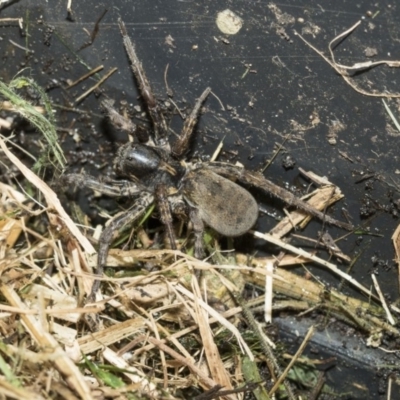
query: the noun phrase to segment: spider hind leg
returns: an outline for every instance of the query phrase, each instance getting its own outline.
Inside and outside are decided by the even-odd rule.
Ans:
[[[207,165],[213,172],[232,179],[236,179],[241,183],[250,185],[258,189],[283,201],[287,204],[295,207],[320,220],[329,224],[334,225],[347,230],[351,230],[354,228],[352,224],[340,221],[320,211],[303,201],[287,190],[275,184],[264,177],[261,173],[249,171],[241,167],[219,162],[211,162]]]
[[[157,186],[155,193],[157,203],[159,209],[161,222],[162,222],[166,229],[170,243],[171,249],[175,250],[177,249],[176,242],[176,238],[175,233],[173,227],[173,222],[170,205],[168,199],[167,187],[162,184]]]

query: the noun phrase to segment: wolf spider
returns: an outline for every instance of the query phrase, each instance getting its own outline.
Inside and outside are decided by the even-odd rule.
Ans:
[[[202,105],[211,91],[208,86],[198,99],[192,111],[185,121],[181,133],[171,146],[168,140],[168,127],[160,106],[154,96],[144,70],[126,30],[124,23],[119,19],[119,26],[125,48],[131,63],[131,67],[152,124],[152,134],[145,138],[140,138],[134,123],[118,114],[109,101],[103,101],[103,106],[112,123],[136,136],[135,142],[130,142],[120,147],[114,161],[114,168],[117,175],[126,179],[114,180],[107,179],[99,180],[91,176],[79,174],[64,175],[63,182],[75,186],[84,186],[112,197],[128,197],[133,199],[133,205],[127,210],[114,216],[103,231],[99,240],[99,249],[96,276],[100,276],[105,265],[110,244],[114,233],[125,225],[130,224],[144,214],[147,208],[154,202],[158,207],[160,218],[165,227],[172,249],[177,249],[172,215],[185,213],[191,221],[195,239],[194,252],[197,258],[203,257],[203,235],[205,224],[226,237],[240,236],[252,228],[258,218],[258,206],[252,195],[234,181],[257,188],[282,200],[290,205],[294,206],[319,219],[346,229],[352,229],[350,224],[338,221],[308,205],[286,190],[265,179],[261,173],[249,171],[240,166],[221,162],[193,162],[185,160]],[[93,299],[101,282],[95,279],[89,299]]]

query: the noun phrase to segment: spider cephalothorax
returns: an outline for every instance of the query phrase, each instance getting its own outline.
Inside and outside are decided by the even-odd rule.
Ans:
[[[153,192],[159,184],[164,184],[169,186],[173,185],[177,185],[179,181],[183,176],[185,172],[185,168],[177,161],[170,157],[168,153],[153,146],[142,144],[138,144],[130,142],[120,147],[114,161],[114,169],[117,175],[140,182],[146,187],[148,191]]]
[[[249,171],[242,167],[227,163],[215,162],[193,162],[184,159],[189,149],[194,127],[197,121],[202,104],[212,90],[208,87],[197,100],[192,111],[185,121],[180,135],[171,146],[168,140],[168,128],[162,112],[154,96],[144,70],[137,56],[124,24],[119,20],[119,25],[123,39],[139,89],[152,123],[152,132],[142,141],[137,139],[120,147],[114,161],[114,168],[118,176],[123,179],[102,181],[90,176],[78,174],[64,175],[64,181],[79,186],[85,186],[109,196],[133,198],[133,205],[127,210],[118,214],[110,220],[100,237],[97,274],[101,274],[106,263],[109,246],[115,231],[139,218],[153,202],[157,205],[161,221],[165,225],[171,248],[177,249],[172,215],[185,213],[190,220],[195,238],[195,256],[199,258],[203,256],[203,234],[205,225],[209,226],[221,234],[232,237],[244,234],[255,224],[258,216],[258,206],[253,196],[236,182],[251,186],[280,198],[288,204],[293,205],[326,222],[350,229],[352,225],[335,220],[300,200],[291,193],[267,180],[261,173]],[[112,123],[136,136],[136,126],[130,121],[118,114],[109,101],[104,101],[103,106]],[[99,287],[98,279],[93,285],[91,299]]]

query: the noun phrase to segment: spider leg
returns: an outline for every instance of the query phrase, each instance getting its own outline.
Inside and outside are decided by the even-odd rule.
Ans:
[[[99,180],[92,176],[83,174],[67,174],[62,176],[59,185],[68,186],[75,188],[81,188],[83,187],[91,189],[111,197],[130,197],[135,196],[142,192],[144,189],[143,185],[127,180],[113,180],[109,179],[105,180]]]
[[[188,205],[180,198],[171,196],[169,199],[170,206],[168,208],[174,215],[181,216],[185,215],[185,219],[189,218],[193,226],[193,230],[195,238],[194,253],[196,258],[201,259],[205,257],[203,237],[205,228],[204,223],[200,216],[198,209],[194,207]],[[159,203],[160,214],[162,214],[161,204]],[[173,230],[172,232],[175,239],[175,234]],[[168,225],[163,221],[166,226]],[[172,218],[171,221],[172,224]]]
[[[189,213],[189,218],[193,225],[193,229],[195,237],[194,254],[197,259],[201,259],[205,257],[204,249],[203,236],[205,228],[202,220],[199,214],[199,212],[195,207],[191,207]]]
[[[159,184],[156,188],[155,192],[156,200],[158,204],[160,214],[160,218],[162,222],[166,228],[170,243],[171,249],[175,250],[177,249],[176,242],[176,238],[175,233],[173,227],[173,222],[170,205],[168,199],[167,187],[163,184]]]
[[[197,100],[190,114],[186,119],[181,133],[172,148],[172,154],[178,158],[184,155],[188,150],[193,132],[193,130],[198,120],[200,109],[203,103],[211,91],[211,87],[207,87],[201,95]]]
[[[192,224],[192,229],[195,237],[194,252],[195,257],[199,259],[205,258],[203,235],[204,235],[205,225],[203,221],[197,208],[188,205],[182,198],[178,198],[170,197],[170,200],[172,213],[180,218],[184,216],[185,220],[189,219]]]
[[[153,124],[156,145],[160,146],[169,151],[169,146],[167,138],[168,131],[168,127],[164,117],[155,97],[142,65],[136,53],[134,45],[129,37],[124,23],[123,23],[121,19],[118,21],[125,48],[131,63],[131,67],[138,84],[140,92],[147,106],[147,108]]]
[[[96,277],[102,276],[105,264],[106,265],[109,248],[114,233],[125,225],[131,223],[139,218],[145,211],[149,205],[153,202],[154,198],[152,194],[145,192],[135,203],[131,208],[117,215],[110,220],[107,227],[102,231],[99,241],[99,246],[97,268],[95,272]],[[93,283],[92,289],[87,301],[89,302],[94,301],[96,292],[97,292],[100,286],[100,281],[96,279]]]
[[[218,174],[232,179],[233,178],[238,180],[243,183],[251,185],[263,191],[268,194],[275,196],[289,205],[294,206],[310,215],[328,223],[351,231],[354,227],[349,223],[342,222],[316,209],[298,198],[290,192],[282,188],[265,178],[261,173],[245,170],[244,168],[219,162],[211,162],[206,164],[207,168]]]

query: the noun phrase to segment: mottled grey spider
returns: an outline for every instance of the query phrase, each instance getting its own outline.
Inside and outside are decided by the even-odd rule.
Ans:
[[[119,148],[114,163],[115,172],[124,180],[99,180],[91,176],[79,174],[68,174],[63,177],[63,182],[81,187],[85,186],[112,197],[128,197],[133,199],[133,205],[127,210],[114,216],[102,233],[99,242],[99,250],[96,276],[101,275],[105,265],[110,244],[114,232],[138,219],[154,201],[158,207],[160,218],[166,229],[172,249],[176,249],[176,240],[172,222],[172,215],[185,213],[191,222],[195,238],[194,252],[197,258],[203,257],[203,234],[205,224],[222,235],[230,237],[240,236],[248,231],[255,223],[258,217],[258,206],[252,195],[234,181],[253,186],[282,200],[324,221],[351,230],[351,225],[336,220],[313,208],[286,190],[265,179],[261,173],[248,171],[242,167],[223,162],[193,162],[185,160],[201,107],[212,89],[206,88],[196,102],[192,111],[185,121],[180,135],[171,146],[168,140],[168,128],[161,109],[154,96],[144,70],[126,30],[124,23],[119,21],[123,42],[131,63],[132,69],[152,123],[152,135],[142,141],[136,137],[134,142],[130,142]],[[103,105],[109,118],[114,125],[135,135],[137,129],[133,122],[119,115],[108,101],[104,101]],[[91,300],[99,288],[100,281],[96,280],[92,286]]]

